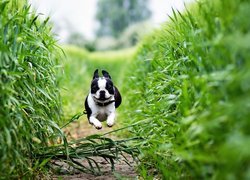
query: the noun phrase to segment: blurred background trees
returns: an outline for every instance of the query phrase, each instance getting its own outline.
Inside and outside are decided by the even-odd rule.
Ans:
[[[97,6],[97,10],[96,19],[99,21],[100,25],[97,31],[97,37],[107,36],[111,36],[116,38],[120,36],[125,29],[129,26],[135,23],[146,20],[146,19],[150,18],[151,14],[151,12],[148,7],[148,0],[99,0]]]
[[[68,38],[67,41],[68,44],[72,44],[78,46],[78,47],[82,47],[91,52],[96,50],[96,49],[95,41],[90,41],[85,38],[81,33],[77,32],[71,32],[71,33]]]
[[[172,13],[172,9],[177,9],[181,11],[185,8],[184,3],[195,0],[143,0],[83,0],[74,0],[73,2],[66,0],[56,0],[52,1],[48,0],[27,0],[32,3],[32,8],[36,9],[43,16],[51,16],[51,22],[54,24],[52,30],[57,37],[59,43],[64,44],[71,44],[91,51],[108,50],[113,50],[127,48],[136,45],[143,37],[154,29],[159,27],[161,23],[165,22]]]
[[[75,32],[70,35],[68,39],[67,43],[82,47],[89,51],[104,50],[110,50],[126,48],[136,45],[139,40],[152,28],[147,21],[151,16],[151,12],[148,7],[148,0],[99,0],[97,4],[97,8],[96,19],[99,24],[99,26],[96,32],[96,38],[93,40],[88,40],[79,33]]]
[[[103,50],[116,49],[127,48],[135,45],[142,36],[146,33],[145,29],[150,29],[146,21],[151,16],[151,12],[148,7],[148,0],[99,0],[97,5],[97,9],[96,18],[99,23],[99,27],[96,32],[97,38],[95,42],[96,50]]]

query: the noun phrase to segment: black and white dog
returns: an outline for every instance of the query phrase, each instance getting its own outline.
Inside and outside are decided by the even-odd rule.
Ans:
[[[97,68],[94,73],[92,82],[91,83],[91,88],[90,92],[86,98],[85,103],[85,108],[89,122],[89,123],[94,125],[96,129],[100,129],[103,127],[102,126],[101,122],[107,120],[107,124],[110,128],[114,125],[115,121],[115,109],[118,108],[121,103],[122,99],[120,93],[116,87],[114,86],[110,76],[108,72],[104,70],[102,70],[103,77],[99,77],[98,70]]]

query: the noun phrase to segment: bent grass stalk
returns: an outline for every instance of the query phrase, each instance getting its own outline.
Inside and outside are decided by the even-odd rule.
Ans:
[[[42,147],[38,149],[34,152],[34,157],[43,163],[40,164],[46,165],[45,164],[49,165],[52,169],[56,170],[58,166],[57,171],[63,168],[67,165],[67,169],[68,173],[72,172],[72,168],[86,173],[92,173],[96,175],[102,175],[101,169],[95,157],[100,157],[104,159],[111,164],[111,169],[114,170],[115,168],[115,161],[121,159],[130,165],[130,163],[127,159],[127,157],[123,154],[127,154],[133,157],[134,161],[139,153],[138,147],[132,144],[136,141],[141,140],[141,138],[135,137],[126,139],[116,140],[106,137],[106,135],[132,127],[131,125],[127,127],[121,128],[107,133],[91,135],[86,137],[75,140],[71,140],[70,142],[64,141],[64,144],[58,144],[47,147]],[[68,125],[72,122],[77,119],[85,113],[79,113],[72,117],[70,121],[62,126],[64,127]],[[84,160],[88,161],[88,166],[84,164]],[[66,163],[63,165],[59,163],[59,162]]]

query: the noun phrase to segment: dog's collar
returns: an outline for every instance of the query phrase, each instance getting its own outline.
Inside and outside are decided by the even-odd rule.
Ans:
[[[116,101],[114,100],[113,100],[106,102],[102,103],[97,101],[96,104],[99,106],[106,106]]]

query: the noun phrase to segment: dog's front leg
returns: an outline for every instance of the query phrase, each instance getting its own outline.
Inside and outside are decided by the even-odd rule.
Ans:
[[[114,125],[115,121],[115,114],[113,111],[111,114],[110,112],[110,116],[109,114],[107,120],[107,124],[110,128],[111,127]]]
[[[89,121],[90,123],[94,125],[96,129],[101,129],[102,128],[102,124],[101,123],[98,119],[93,116],[90,116]]]

